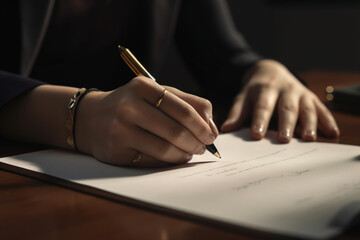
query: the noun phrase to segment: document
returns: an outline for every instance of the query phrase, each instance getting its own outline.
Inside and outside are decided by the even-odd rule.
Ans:
[[[295,138],[288,144],[280,144],[275,140],[276,133],[270,131],[265,139],[258,141],[251,140],[249,129],[221,135],[214,142],[222,156],[220,160],[209,153],[194,157],[192,161],[184,165],[163,169],[137,169],[113,166],[102,163],[89,156],[67,151],[52,149],[15,156],[0,159],[0,162],[64,179],[75,183],[102,190],[151,204],[234,225],[288,236],[317,239],[325,239],[337,235],[353,221],[360,213],[360,146],[312,142],[303,142]]]

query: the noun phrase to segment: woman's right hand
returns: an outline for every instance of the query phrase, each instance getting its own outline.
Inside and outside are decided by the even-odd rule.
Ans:
[[[86,95],[78,107],[76,126],[76,138],[78,149],[93,156],[99,160],[110,164],[153,167],[189,162],[193,154],[201,154],[205,152],[205,145],[212,144],[218,133],[217,129],[212,120],[212,106],[208,100],[182,92],[174,88],[161,86],[149,78],[143,77],[136,77],[127,84],[113,91],[107,92],[92,92]],[[158,109],[154,106],[160,96],[165,87],[167,92]],[[132,162],[138,152],[142,154],[139,162]]]

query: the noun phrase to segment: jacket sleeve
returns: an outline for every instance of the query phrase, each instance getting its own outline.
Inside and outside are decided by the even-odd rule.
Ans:
[[[253,51],[242,36],[237,30],[232,20],[226,1],[222,0],[198,0],[196,1],[182,1],[179,14],[175,37],[176,43],[180,53],[194,76],[206,89],[217,95],[220,93],[233,97],[241,88],[241,81],[245,72],[256,62],[263,58]]]
[[[35,87],[45,83],[43,82],[24,77],[19,75],[3,71],[0,70],[0,109],[9,102],[18,96],[30,90]]]

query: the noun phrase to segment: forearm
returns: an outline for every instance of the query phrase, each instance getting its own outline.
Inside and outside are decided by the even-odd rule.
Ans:
[[[66,141],[67,133],[65,125],[67,114],[67,106],[71,97],[77,90],[77,88],[48,85],[41,85],[19,96],[3,107],[0,111],[0,135],[17,140],[50,145],[65,148],[70,148]]]

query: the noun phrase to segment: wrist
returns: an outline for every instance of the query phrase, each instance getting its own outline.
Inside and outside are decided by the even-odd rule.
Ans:
[[[99,111],[101,106],[100,106],[100,100],[102,99],[104,92],[98,91],[90,91],[83,97],[77,108],[76,116],[76,120],[74,123],[74,139],[76,143],[76,150],[89,154],[92,154],[93,145],[95,136],[94,132],[97,128],[96,118],[100,115]]]

